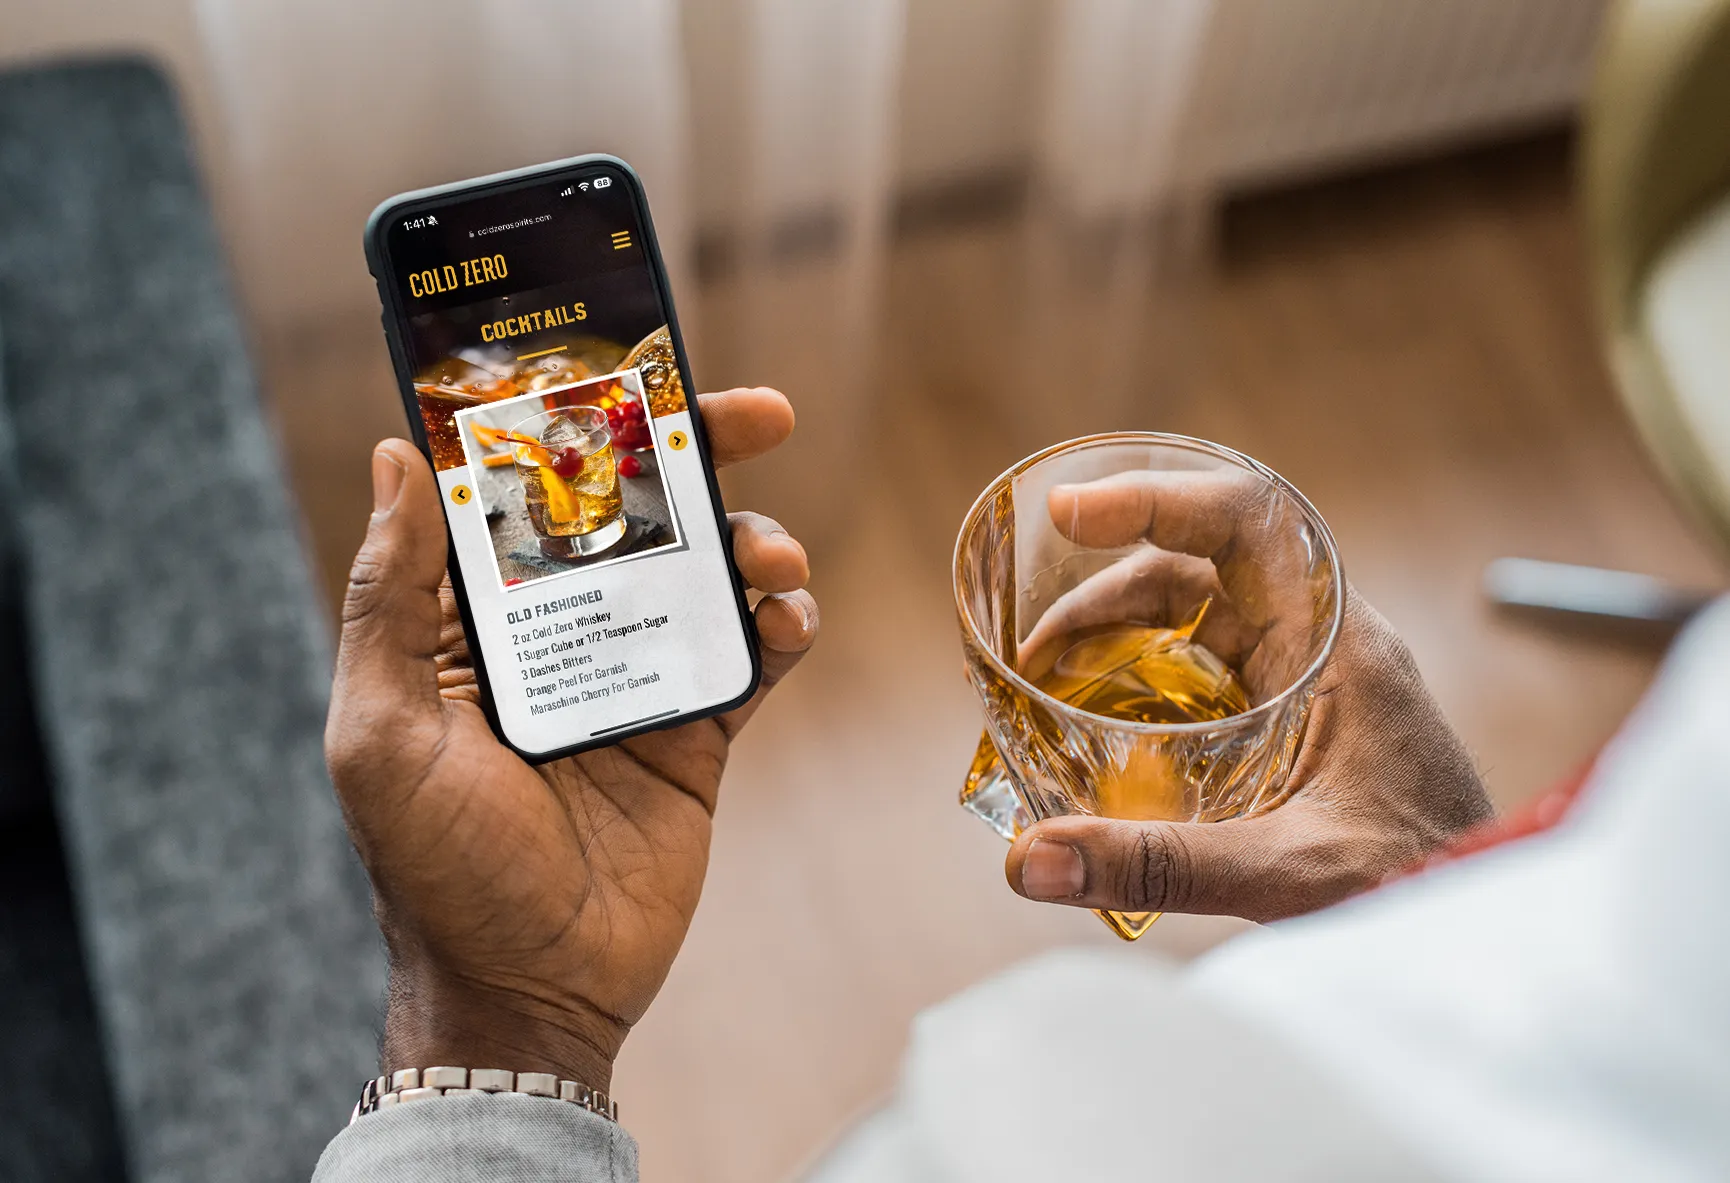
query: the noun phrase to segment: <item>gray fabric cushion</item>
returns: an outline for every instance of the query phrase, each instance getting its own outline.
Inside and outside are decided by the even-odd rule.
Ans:
[[[99,1028],[92,1006],[57,829],[46,806],[29,813],[15,814],[0,830],[0,1055],[8,1064],[29,1066],[9,1093],[0,1120],[0,1174],[9,1183],[113,1183],[125,1176]]]
[[[13,516],[20,499],[8,421],[0,396],[0,570],[0,1061],[31,1065],[29,1088],[17,1089],[0,1122],[0,1156],[8,1183],[104,1183],[124,1177],[123,1162],[100,1035],[92,1004],[57,827],[52,810],[24,651],[21,574]]]
[[[303,1180],[373,1065],[382,970],[364,882],[350,854],[323,768],[320,740],[331,653],[275,447],[263,419],[212,229],[169,89],[152,69],[137,63],[93,63],[0,75],[0,321],[4,322],[5,405],[17,444],[18,528],[34,689],[135,1180]]]
[[[0,834],[12,820],[47,807],[48,791],[36,728],[35,711],[28,680],[22,676],[0,677]],[[4,372],[0,369],[0,671],[21,671],[26,667],[22,610],[22,581],[15,521],[20,499],[9,421],[4,407]],[[4,356],[4,326],[0,324],[0,357]]]

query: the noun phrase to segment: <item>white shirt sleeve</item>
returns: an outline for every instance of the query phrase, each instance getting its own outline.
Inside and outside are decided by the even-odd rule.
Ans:
[[[1348,1093],[1268,1034],[1222,1009],[1187,985],[1175,967],[1142,949],[1059,952],[1019,966],[919,1016],[895,1101],[827,1156],[807,1183],[1050,1183],[1058,1179],[1093,1183],[1224,1183],[1228,1181],[1350,1183],[1425,1180],[1435,1178]]]
[[[1329,1073],[1451,1180],[1730,1180],[1730,796],[1730,605],[1720,604],[1687,631],[1633,719],[1603,755],[1575,807],[1556,829],[1442,867],[1327,911],[1239,939],[1197,963],[1190,982],[1223,1006],[1282,1039]]]

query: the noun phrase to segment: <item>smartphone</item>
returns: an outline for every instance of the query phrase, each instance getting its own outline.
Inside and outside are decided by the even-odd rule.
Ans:
[[[449,567],[487,717],[501,740],[526,760],[538,763],[738,707],[754,693],[761,675],[757,643],[663,266],[640,180],[622,159],[592,155],[400,195],[380,204],[368,221],[364,247],[383,305],[383,325],[414,438],[435,468],[449,535]]]

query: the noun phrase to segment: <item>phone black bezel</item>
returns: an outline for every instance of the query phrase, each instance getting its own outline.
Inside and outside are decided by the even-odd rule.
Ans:
[[[608,168],[629,190],[643,235],[644,255],[666,319],[692,416],[692,436],[701,457],[752,669],[746,689],[734,699],[543,753],[528,752],[514,745],[501,726],[483,654],[477,642],[468,646],[484,713],[497,739],[530,764],[544,764],[588,750],[611,746],[631,737],[722,714],[744,705],[759,690],[762,674],[760,646],[743,579],[734,560],[731,531],[721,493],[668,281],[641,179],[626,161],[608,154],[590,154],[400,194],[383,201],[370,215],[365,229],[364,246],[368,268],[376,283],[383,312],[381,320],[413,441],[431,463],[432,455],[413,388],[413,375],[408,356],[405,313],[391,275],[386,232],[395,219],[440,207],[454,199],[547,184],[568,173]],[[446,509],[447,567],[465,632],[471,639],[477,635]]]

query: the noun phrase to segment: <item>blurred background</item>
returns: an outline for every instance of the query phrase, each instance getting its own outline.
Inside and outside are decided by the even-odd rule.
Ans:
[[[616,1082],[649,1179],[757,1180],[788,1175],[890,1088],[907,1021],[921,1007],[1041,947],[1115,940],[1089,915],[1021,902],[1001,882],[1002,842],[955,805],[981,720],[961,674],[947,574],[960,515],[992,476],[1034,447],[1105,427],[1178,431],[1221,441],[1262,459],[1304,489],[1335,528],[1351,578],[1404,634],[1503,807],[1523,802],[1586,762],[1636,701],[1661,656],[1660,642],[1497,613],[1479,591],[1485,563],[1508,554],[1635,570],[1710,590],[1726,575],[1721,554],[1667,488],[1621,407],[1607,365],[1577,187],[1577,132],[1607,5],[1594,0],[411,0],[0,0],[0,49],[8,63],[128,49],[162,62],[180,89],[310,541],[333,608],[370,507],[366,458],[377,437],[407,433],[359,244],[367,212],[396,191],[589,151],[622,154],[646,179],[701,388],[776,384],[793,398],[801,428],[784,453],[726,478],[730,504],[776,515],[808,542],[825,623],[820,647],[740,744],[720,815],[710,889],[665,995],[627,1046]],[[1226,920],[1168,916],[1139,947],[1186,958],[1238,930]]]

